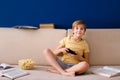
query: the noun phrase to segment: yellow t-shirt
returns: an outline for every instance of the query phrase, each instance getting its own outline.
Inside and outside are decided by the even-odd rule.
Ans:
[[[79,41],[75,42],[77,41],[74,41],[72,37],[71,36],[63,38],[60,42],[60,44],[64,45],[65,47],[70,49],[76,52],[80,55],[83,56],[83,53],[89,52],[89,48],[87,42],[83,39]],[[67,53],[69,54],[64,54],[62,57],[62,61],[66,63],[71,63],[76,64],[80,62],[80,60],[76,59],[71,56],[71,54]]]

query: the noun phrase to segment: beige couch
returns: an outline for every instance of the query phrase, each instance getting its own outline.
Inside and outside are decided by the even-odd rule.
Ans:
[[[50,67],[46,61],[45,60],[42,53],[45,48],[49,48],[53,49],[59,44],[59,40],[68,35],[71,35],[71,29],[67,30],[63,29],[47,29],[29,30],[23,29],[5,28],[0,28],[0,63],[7,63],[12,65],[16,67],[18,67],[18,60],[30,58],[34,60],[36,65],[35,64],[35,68],[32,70],[25,70],[31,74],[29,75],[15,79],[18,80],[120,80],[120,76],[109,78],[89,73],[92,72],[90,71],[98,67],[101,67],[105,65],[110,65],[115,66],[120,68],[120,29],[87,29],[86,35],[83,37],[87,40],[90,47],[91,52],[90,53],[90,64],[91,66],[87,73],[83,75],[78,75],[75,77],[70,77],[64,76],[57,74],[51,73],[46,71],[47,68]],[[4,77],[0,77],[0,80],[9,80],[8,78]]]

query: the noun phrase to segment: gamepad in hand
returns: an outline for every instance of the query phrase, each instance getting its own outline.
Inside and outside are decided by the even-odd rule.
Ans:
[[[76,55],[77,55],[74,51],[68,48],[67,48],[66,52]]]

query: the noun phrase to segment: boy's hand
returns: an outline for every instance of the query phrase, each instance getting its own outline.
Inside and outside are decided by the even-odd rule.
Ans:
[[[68,48],[67,48],[66,52],[71,53],[69,54],[77,55],[76,52]]]
[[[81,55],[77,54],[78,55],[72,55],[71,53],[72,57],[75,57],[73,58],[77,59],[81,61],[84,61],[84,59]]]
[[[61,47],[60,52],[65,53],[67,53],[67,48],[62,48]]]

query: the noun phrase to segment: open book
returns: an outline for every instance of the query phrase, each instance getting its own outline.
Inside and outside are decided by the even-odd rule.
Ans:
[[[17,68],[11,68],[9,69],[8,69],[0,71],[0,75],[3,76],[7,77],[13,80],[14,79],[24,76],[28,74],[29,73],[21,69]]]
[[[104,66],[104,67],[93,70],[92,73],[104,76],[108,77],[119,76],[120,74],[120,68],[118,68],[111,66]]]
[[[11,68],[14,68],[10,65],[5,63],[1,63],[0,66],[0,71],[3,70]]]

